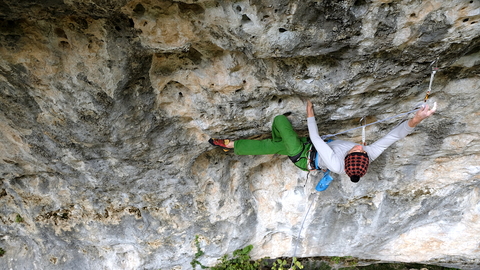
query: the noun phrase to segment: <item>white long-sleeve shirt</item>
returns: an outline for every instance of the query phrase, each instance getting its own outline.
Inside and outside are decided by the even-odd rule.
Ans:
[[[324,142],[318,134],[318,128],[316,122],[315,117],[308,117],[307,121],[310,139],[315,147],[317,151],[318,166],[321,168],[326,168],[335,173],[344,173],[344,160],[349,150],[351,150],[357,144],[349,141],[337,140],[332,141],[328,144]],[[383,137],[372,144],[371,145],[363,146],[363,148],[367,153],[371,162],[377,158],[383,151],[395,142],[405,137],[415,129],[408,125],[408,120],[399,125]]]

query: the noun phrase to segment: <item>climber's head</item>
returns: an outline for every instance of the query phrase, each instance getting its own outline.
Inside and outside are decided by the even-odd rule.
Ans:
[[[369,164],[369,158],[367,153],[363,149],[362,145],[356,145],[349,151],[345,158],[345,172],[350,178],[351,182],[358,182],[362,176],[366,174]]]

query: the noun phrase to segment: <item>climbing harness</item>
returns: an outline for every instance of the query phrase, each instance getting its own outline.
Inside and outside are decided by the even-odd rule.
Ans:
[[[298,162],[303,159],[307,159],[307,163],[309,162],[309,158],[307,157],[303,157],[303,154],[307,145],[311,144],[311,146],[310,150],[307,151],[310,152],[312,147],[314,148],[312,143],[311,142],[309,137],[308,136],[307,141],[303,142],[302,147],[302,149],[297,155],[293,156],[288,156],[289,158],[294,164],[296,166],[302,170],[306,171],[307,169],[302,168],[301,166],[297,165],[297,161]],[[307,178],[308,180],[308,176],[307,174]]]

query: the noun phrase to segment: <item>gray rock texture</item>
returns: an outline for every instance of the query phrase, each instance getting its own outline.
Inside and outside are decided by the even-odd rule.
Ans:
[[[479,144],[480,56],[480,2],[476,0],[371,0],[311,1],[275,0],[228,1],[194,0],[66,0],[26,1],[0,0],[0,247],[6,252],[0,259],[0,269],[188,269],[196,251],[194,241],[196,234],[205,253],[199,260],[206,265],[214,265],[219,257],[250,244],[254,245],[253,258],[289,256],[351,256],[366,260],[419,262],[479,270],[480,234],[480,148]],[[314,188],[322,174],[301,172],[284,156],[240,156],[211,147],[207,142],[209,136],[235,139],[268,137],[273,116],[287,112],[298,133],[306,135],[305,98],[314,102],[320,134],[331,134],[357,127],[362,116],[370,123],[413,109],[426,96],[434,60],[439,69],[434,78],[429,102],[437,101],[439,109],[435,115],[420,124],[412,134],[392,146],[370,166],[369,173],[358,183],[353,183],[344,175],[332,175],[335,179],[327,190],[319,193]],[[402,119],[397,118],[367,127],[367,144],[383,136]],[[360,129],[336,137],[361,142]]]

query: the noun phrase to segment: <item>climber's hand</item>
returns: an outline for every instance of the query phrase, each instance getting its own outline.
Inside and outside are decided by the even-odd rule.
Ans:
[[[428,104],[424,104],[426,105],[424,106],[417,111],[415,117],[417,117],[421,121],[429,117],[436,111],[437,103],[435,102],[432,108],[433,109],[429,109],[429,108]]]
[[[313,105],[310,100],[307,100],[306,111],[307,115],[307,119],[309,117],[314,117],[314,112]]]
[[[427,118],[431,116],[436,111],[437,107],[437,103],[435,102],[432,108],[430,109],[428,105],[426,104],[418,110],[413,118],[409,120],[409,126],[414,127],[422,121]]]

